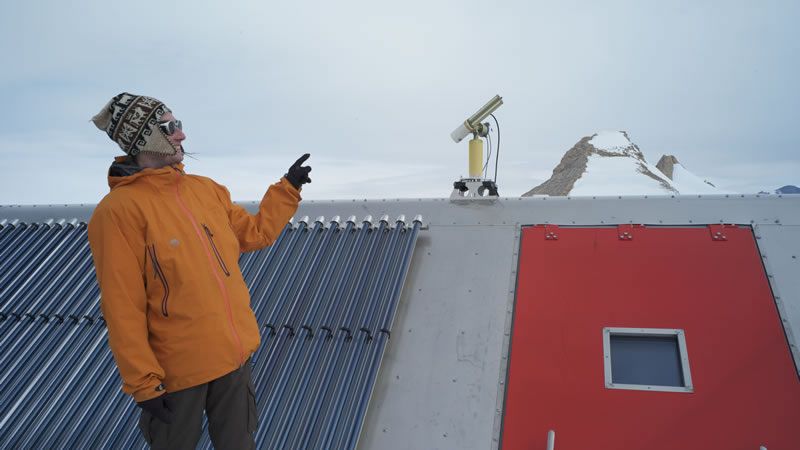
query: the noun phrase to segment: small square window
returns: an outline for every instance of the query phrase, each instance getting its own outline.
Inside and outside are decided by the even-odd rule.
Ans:
[[[603,333],[606,388],[680,392],[693,392],[684,334],[683,330],[675,329],[609,328],[604,328]]]

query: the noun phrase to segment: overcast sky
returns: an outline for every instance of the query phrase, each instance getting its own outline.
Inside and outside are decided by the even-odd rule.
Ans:
[[[456,178],[467,174],[467,142],[453,143],[448,134],[496,93],[506,102],[496,113],[502,131],[498,180],[501,196],[517,196],[546,180],[563,155],[577,141],[600,130],[626,130],[653,165],[663,153],[674,154],[691,171],[730,191],[748,193],[800,183],[800,158],[795,138],[800,104],[800,1],[632,1],[486,2],[208,1],[136,2],[30,0],[26,2],[4,1],[0,7],[0,100],[0,204],[96,203],[108,190],[106,175],[109,162],[122,151],[88,121],[114,94],[124,91],[161,98],[182,121],[188,138],[184,145],[197,159],[186,159],[187,172],[209,176],[228,186],[235,200],[257,200],[300,154],[310,151],[313,183],[303,190],[306,199],[447,197]]]

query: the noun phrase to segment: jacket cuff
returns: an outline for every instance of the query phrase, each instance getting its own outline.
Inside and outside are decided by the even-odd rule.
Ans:
[[[153,381],[143,388],[134,392],[133,397],[135,402],[138,403],[158,397],[166,393],[165,388],[159,379],[153,379]]]
[[[298,201],[302,200],[300,193],[302,189],[302,185],[300,189],[294,187],[291,182],[290,183],[285,176],[280,179],[279,184],[283,186],[287,191],[297,198]]]

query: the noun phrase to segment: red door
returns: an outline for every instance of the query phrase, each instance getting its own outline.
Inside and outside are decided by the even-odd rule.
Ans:
[[[545,449],[548,430],[555,430],[555,449],[704,449],[800,449],[800,383],[750,227],[725,227],[718,236],[710,227],[682,228],[631,228],[629,238],[616,228],[560,228],[537,226],[523,229],[502,437],[502,449]],[[668,392],[606,388],[605,384],[603,330],[608,327],[625,328],[680,329],[684,334],[692,382],[692,392]]]

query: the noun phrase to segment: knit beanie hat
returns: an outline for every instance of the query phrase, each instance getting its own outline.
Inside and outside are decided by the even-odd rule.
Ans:
[[[169,141],[164,133],[158,125],[162,115],[171,111],[160,101],[154,98],[124,92],[112,98],[92,120],[99,130],[105,131],[110,138],[117,143],[126,154],[134,156],[142,152],[149,152],[167,155],[174,155],[177,151]]]

